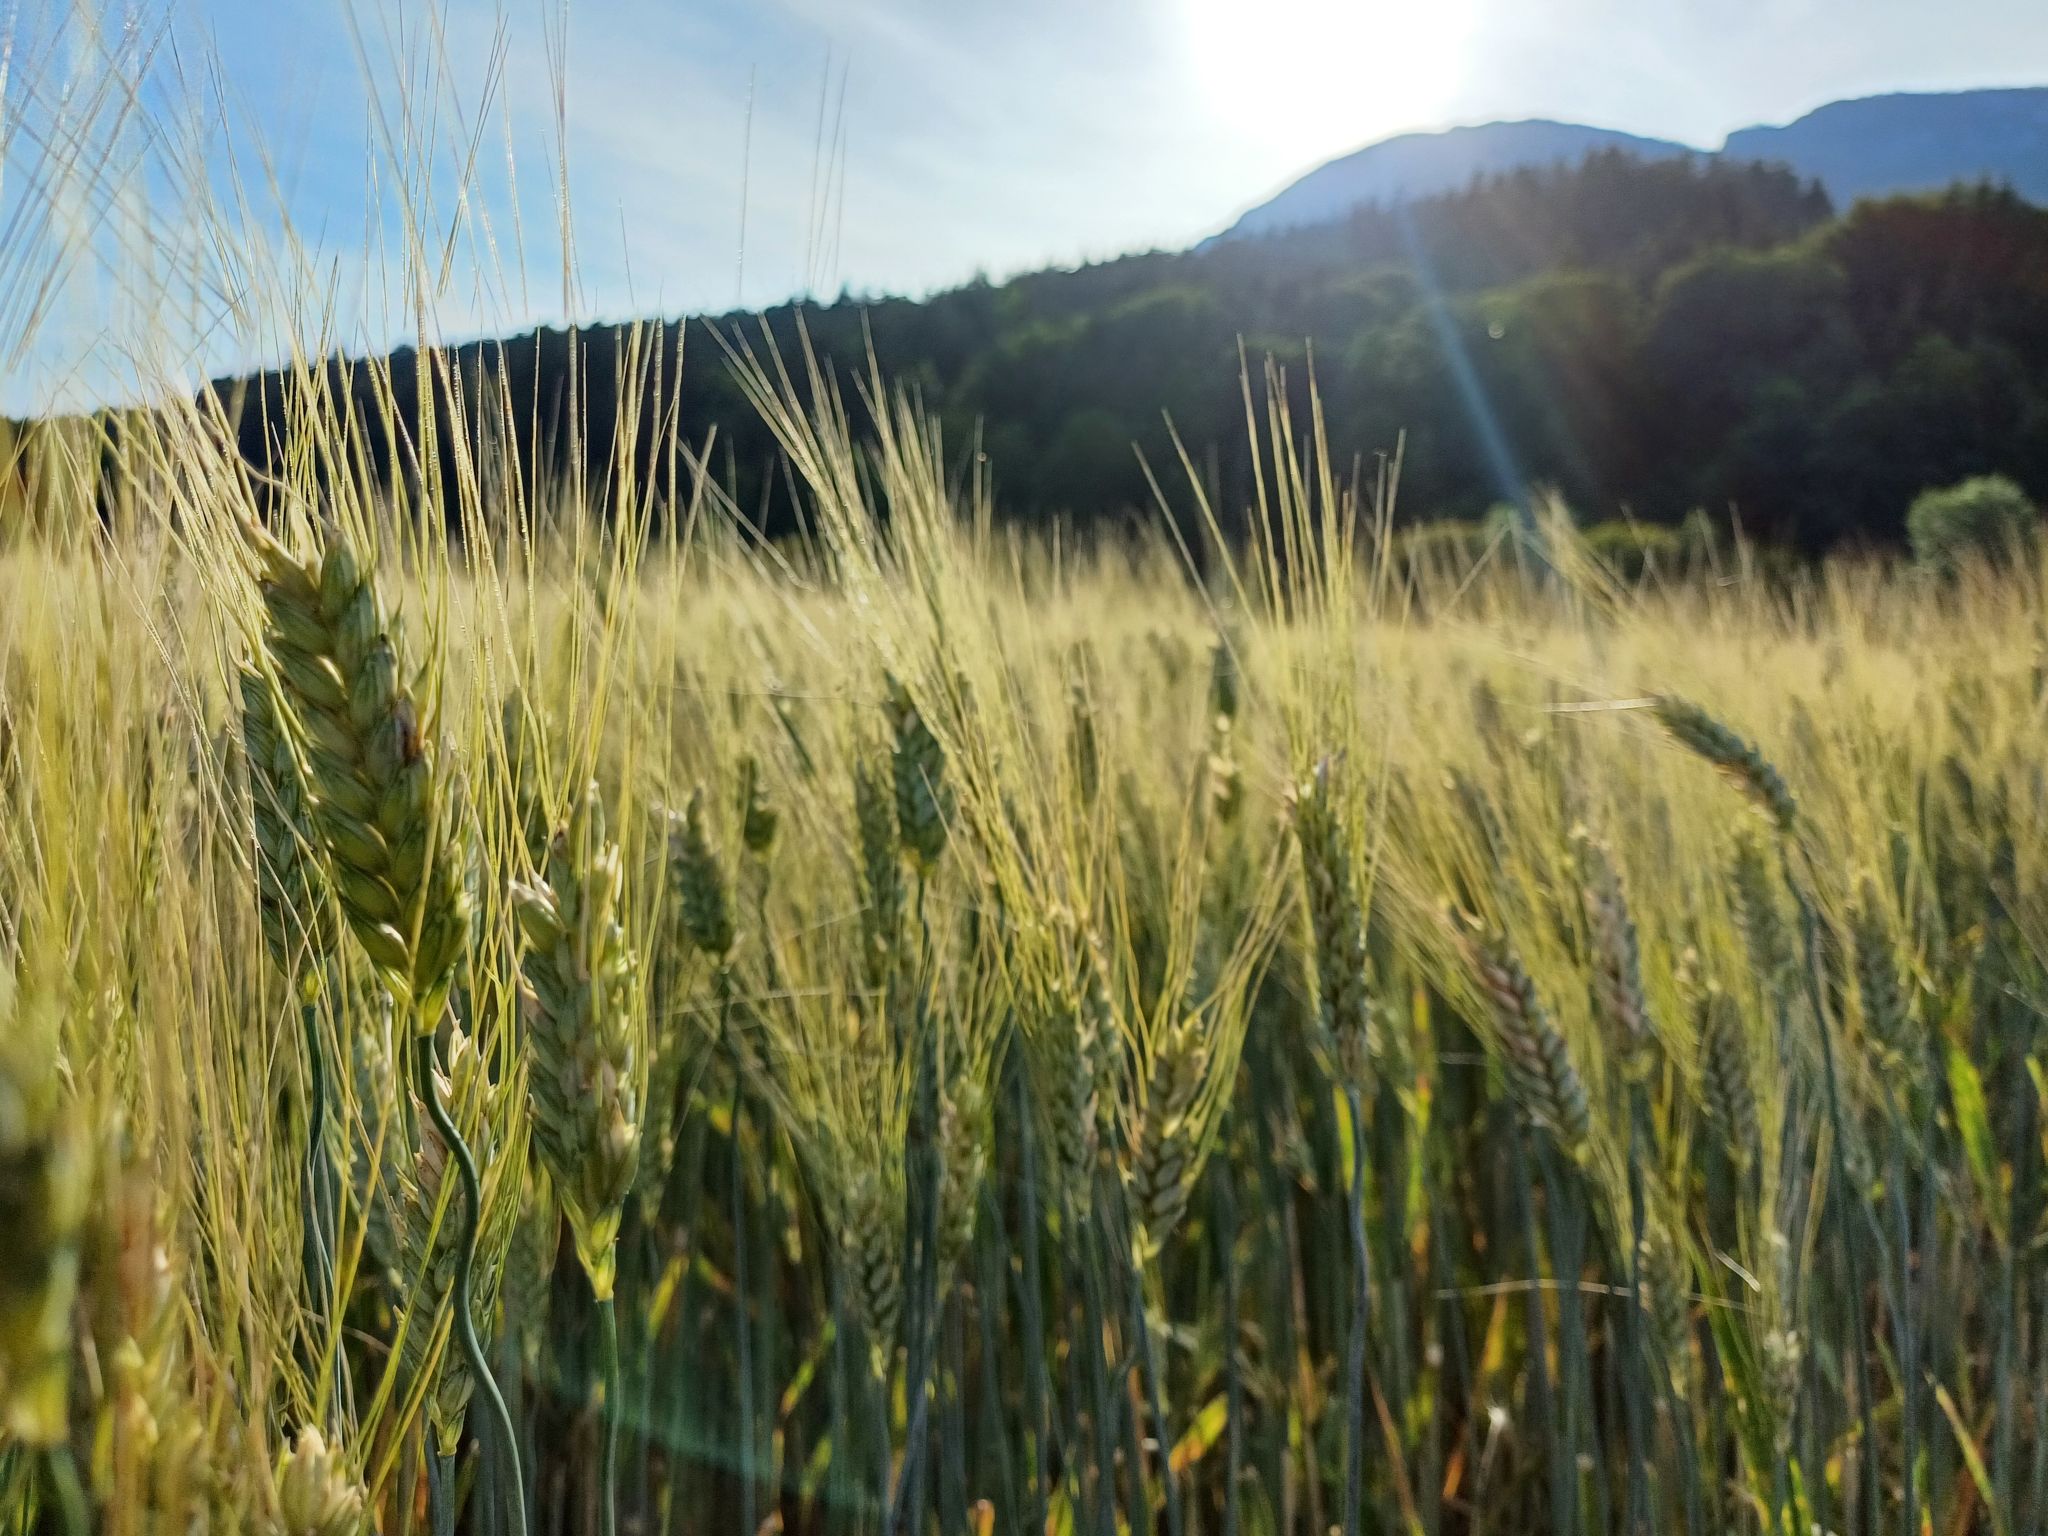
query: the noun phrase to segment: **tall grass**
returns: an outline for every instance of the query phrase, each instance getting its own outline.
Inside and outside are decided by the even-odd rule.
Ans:
[[[1354,484],[1275,389],[1245,391],[1263,473],[1235,548],[1195,476],[1160,478],[1187,540],[1055,549],[997,524],[985,486],[906,397],[734,334],[726,362],[779,437],[806,536],[767,547],[665,409],[629,412],[566,483],[521,484],[510,415],[444,375],[457,449],[384,486],[363,475],[359,435],[433,443],[387,393],[340,401],[309,359],[278,479],[250,475],[211,405],[170,402],[123,432],[114,520],[96,517],[89,431],[48,433],[34,530],[0,543],[0,1523],[7,1530],[1078,1532],[2028,1532],[2048,1523],[2047,1081],[2041,569],[1960,571],[1938,585],[1862,563],[1764,582],[1741,556],[1702,580],[1622,583],[1554,516],[1470,567],[1432,571],[1393,557],[1394,470]],[[650,453],[683,467],[679,500],[633,478]]]

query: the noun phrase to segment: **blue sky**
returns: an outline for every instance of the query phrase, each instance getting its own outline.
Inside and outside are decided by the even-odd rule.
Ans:
[[[1561,117],[1714,146],[1727,130],[1873,91],[2048,82],[2048,7],[2039,0],[1029,0],[580,0],[568,10],[565,59],[555,0],[444,0],[439,16],[412,0],[172,0],[169,34],[182,84],[158,84],[159,103],[188,91],[210,53],[221,96],[191,150],[221,191],[230,157],[259,208],[281,201],[315,271],[332,284],[344,343],[375,343],[397,310],[364,297],[379,281],[364,230],[391,235],[391,154],[375,151],[373,95],[394,138],[397,99],[433,100],[440,217],[466,230],[436,312],[451,333],[559,318],[720,309],[812,292],[922,292],[969,278],[1197,240],[1310,165],[1392,132],[1504,117]],[[556,257],[551,92],[566,85],[567,154],[579,269],[566,299]],[[42,355],[80,344],[120,306],[82,278]],[[474,197],[455,207],[457,124],[481,116]],[[220,324],[208,348],[215,362],[263,344],[244,326]],[[439,90],[398,89],[405,72]],[[276,234],[284,221],[261,211],[255,223]]]

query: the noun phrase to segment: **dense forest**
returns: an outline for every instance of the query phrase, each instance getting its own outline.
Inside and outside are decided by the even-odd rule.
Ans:
[[[1127,516],[1153,503],[1140,454],[1176,484],[1175,430],[1230,506],[1250,485],[1239,355],[1278,358],[1298,399],[1314,376],[1334,453],[1344,462],[1404,445],[1402,519],[1468,518],[1553,488],[1586,519],[1675,523],[1697,508],[1788,549],[1898,541],[1907,505],[1921,488],[1997,471],[2048,500],[2048,212],[1991,186],[1832,209],[1823,191],[1776,167],[1600,154],[1574,167],[1515,173],[1407,206],[1361,208],[1344,223],[964,286],[921,301],[843,297],[837,303],[466,344],[430,375],[504,402],[540,446],[528,476],[567,461],[573,435],[592,445],[639,439],[655,481],[672,471],[652,424],[673,418],[691,442],[717,428],[714,473],[773,531],[791,515],[770,437],[736,387],[720,337],[761,343],[763,325],[793,358],[800,325],[842,378],[865,372],[867,351],[945,424],[948,452],[986,451],[1003,516],[1080,523]],[[250,462],[268,465],[299,390],[278,373],[215,384]],[[378,363],[332,362],[325,391],[369,422],[374,375],[384,368],[403,420],[417,412],[419,359],[403,350]],[[394,455],[371,425],[366,459],[387,474]],[[649,430],[618,434],[622,402]]]

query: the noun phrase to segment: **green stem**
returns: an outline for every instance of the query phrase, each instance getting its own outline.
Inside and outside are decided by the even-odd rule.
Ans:
[[[601,1536],[616,1536],[617,1526],[616,1497],[616,1471],[620,1421],[620,1365],[615,1300],[607,1295],[598,1301],[603,1397],[600,1524]]]
[[[1164,1380],[1151,1336],[1147,1312],[1144,1270],[1135,1251],[1135,1234],[1126,1190],[1122,1207],[1124,1248],[1130,1293],[1130,1311],[1136,1356],[1145,1389],[1147,1410],[1153,1424],[1168,1536],[1182,1536],[1183,1522],[1178,1485],[1172,1465],[1172,1437],[1166,1416]]]
[[[526,1523],[516,1435],[510,1415],[476,1333],[472,1308],[472,1279],[481,1214],[481,1186],[475,1160],[440,1097],[435,1074],[434,1040],[431,1033],[422,1033],[415,1040],[415,1087],[434,1127],[456,1163],[464,1201],[461,1228],[458,1232],[454,1327],[477,1393],[481,1396],[503,1445],[512,1490],[513,1536],[525,1536]]]
[[[1628,1449],[1628,1530],[1646,1533],[1651,1527],[1651,1507],[1648,1477],[1652,1453],[1644,1376],[1649,1362],[1642,1291],[1642,1254],[1646,1226],[1645,1193],[1641,1159],[1641,1118],[1632,1104],[1627,1180],[1630,1217],[1629,1249],[1622,1266],[1628,1277],[1628,1299],[1623,1333],[1626,1344],[1624,1377],[1626,1442]],[[1639,1086],[1632,1091],[1632,1097],[1641,1095]]]
[[[1363,1503],[1366,1375],[1371,1309],[1370,1255],[1365,1210],[1367,1140],[1363,1115],[1363,1096],[1355,1085],[1346,1085],[1345,1096],[1350,1120],[1352,1163],[1348,1210],[1354,1274],[1353,1309],[1345,1375],[1346,1425],[1346,1476],[1342,1529],[1345,1536],[1361,1536]]]
[[[754,1422],[752,1345],[748,1295],[747,1248],[744,1163],[740,1137],[745,1109],[736,1065],[734,1087],[730,1115],[731,1141],[731,1220],[734,1243],[734,1282],[739,1430],[738,1443],[738,1474],[741,1487],[742,1531],[750,1534],[757,1529],[754,1471]]]
[[[996,1511],[1000,1524],[1019,1520],[1022,1507],[1017,1486],[1017,1458],[1005,1453],[1013,1442],[1006,1425],[1001,1361],[1000,1310],[1009,1263],[1002,1213],[991,1182],[985,1181],[982,1193],[983,1233],[979,1246],[980,1274],[975,1299],[979,1351],[978,1374],[981,1391],[981,1428],[976,1467],[978,1477],[1001,1495]],[[1035,1443],[1040,1438],[1035,1425],[1031,1433]]]
[[[1016,1075],[1017,1087],[1021,1214],[1020,1222],[1021,1266],[1020,1286],[1025,1335],[1026,1381],[1033,1448],[1030,1514],[1032,1532],[1042,1532],[1047,1528],[1048,1506],[1050,1397],[1045,1358],[1047,1335],[1044,1321],[1036,1149],[1030,1108],[1024,1097],[1024,1079]]]
[[[454,1536],[456,1524],[455,1458],[451,1455],[444,1455],[434,1443],[434,1436],[430,1430],[425,1454],[427,1458],[429,1515],[430,1527],[435,1536]]]
[[[325,1144],[326,1062],[320,1036],[317,1002],[309,1000],[302,1005],[302,1020],[308,1064],[307,1126],[302,1199],[303,1257],[310,1311],[324,1319],[334,1299],[335,1280],[330,1239],[334,1229],[329,1196],[329,1163]],[[330,1389],[340,1400],[346,1383],[346,1363],[337,1337],[322,1345],[321,1375],[327,1383],[320,1396],[317,1416],[326,1419],[334,1405],[325,1398]]]
[[[1228,1153],[1228,1140],[1222,1142],[1227,1154],[1216,1160],[1212,1180],[1213,1221],[1216,1228],[1216,1245],[1221,1269],[1223,1360],[1226,1377],[1225,1424],[1226,1454],[1222,1536],[1239,1536],[1241,1521],[1240,1485],[1243,1459],[1243,1386],[1239,1365],[1239,1302],[1235,1259],[1237,1222]]]
[[[82,1487],[73,1453],[67,1444],[60,1443],[49,1448],[46,1454],[46,1470],[52,1497],[57,1507],[65,1536],[89,1536],[92,1529],[90,1509]]]
[[[331,1288],[326,1230],[322,1196],[324,1158],[325,1066],[316,1004],[308,1001],[301,1010],[308,1064],[307,1127],[303,1193],[304,1261],[310,1294],[316,1306],[324,1308]]]
[[[1821,1047],[1834,1168],[1840,1193],[1830,1197],[1844,1205],[1855,1198],[1849,1167],[1845,1125],[1832,1036],[1820,983],[1816,910],[1803,885],[1792,876],[1790,850],[1785,850],[1783,874],[1800,910],[1805,981]],[[1879,1511],[1877,1452],[1868,1358],[1862,1324],[1865,1295],[1860,1254],[1851,1223],[1844,1214],[1837,1221],[1855,1323],[1848,1343],[1857,1398],[1863,1521],[1874,1527]]]
[[[830,1394],[830,1421],[831,1451],[828,1469],[828,1515],[846,1519],[853,1503],[852,1464],[848,1442],[850,1436],[848,1398],[847,1333],[848,1312],[845,1291],[845,1264],[834,1261],[830,1274],[832,1347]]]
[[[1552,1527],[1559,1532],[1580,1530],[1576,1484],[1571,1453],[1553,1409],[1547,1354],[1547,1324],[1543,1293],[1542,1251],[1537,1234],[1527,1132],[1516,1122],[1509,1133],[1508,1147],[1513,1168],[1513,1195],[1524,1240],[1529,1277],[1526,1321],[1529,1420],[1544,1426],[1548,1436],[1548,1478],[1552,1507]]]
[[[1079,1201],[1072,1215],[1075,1264],[1080,1273],[1083,1304],[1083,1331],[1092,1402],[1091,1416],[1096,1467],[1096,1511],[1099,1536],[1112,1536],[1116,1528],[1117,1479],[1114,1447],[1115,1413],[1104,1353],[1104,1310],[1092,1215],[1079,1210]]]

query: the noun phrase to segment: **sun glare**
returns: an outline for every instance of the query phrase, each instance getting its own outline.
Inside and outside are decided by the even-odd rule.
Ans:
[[[1304,160],[1327,156],[1404,129],[1433,126],[1444,116],[1462,79],[1472,24],[1472,0],[1180,0],[1184,37],[1194,76],[1209,111],[1231,130]]]

